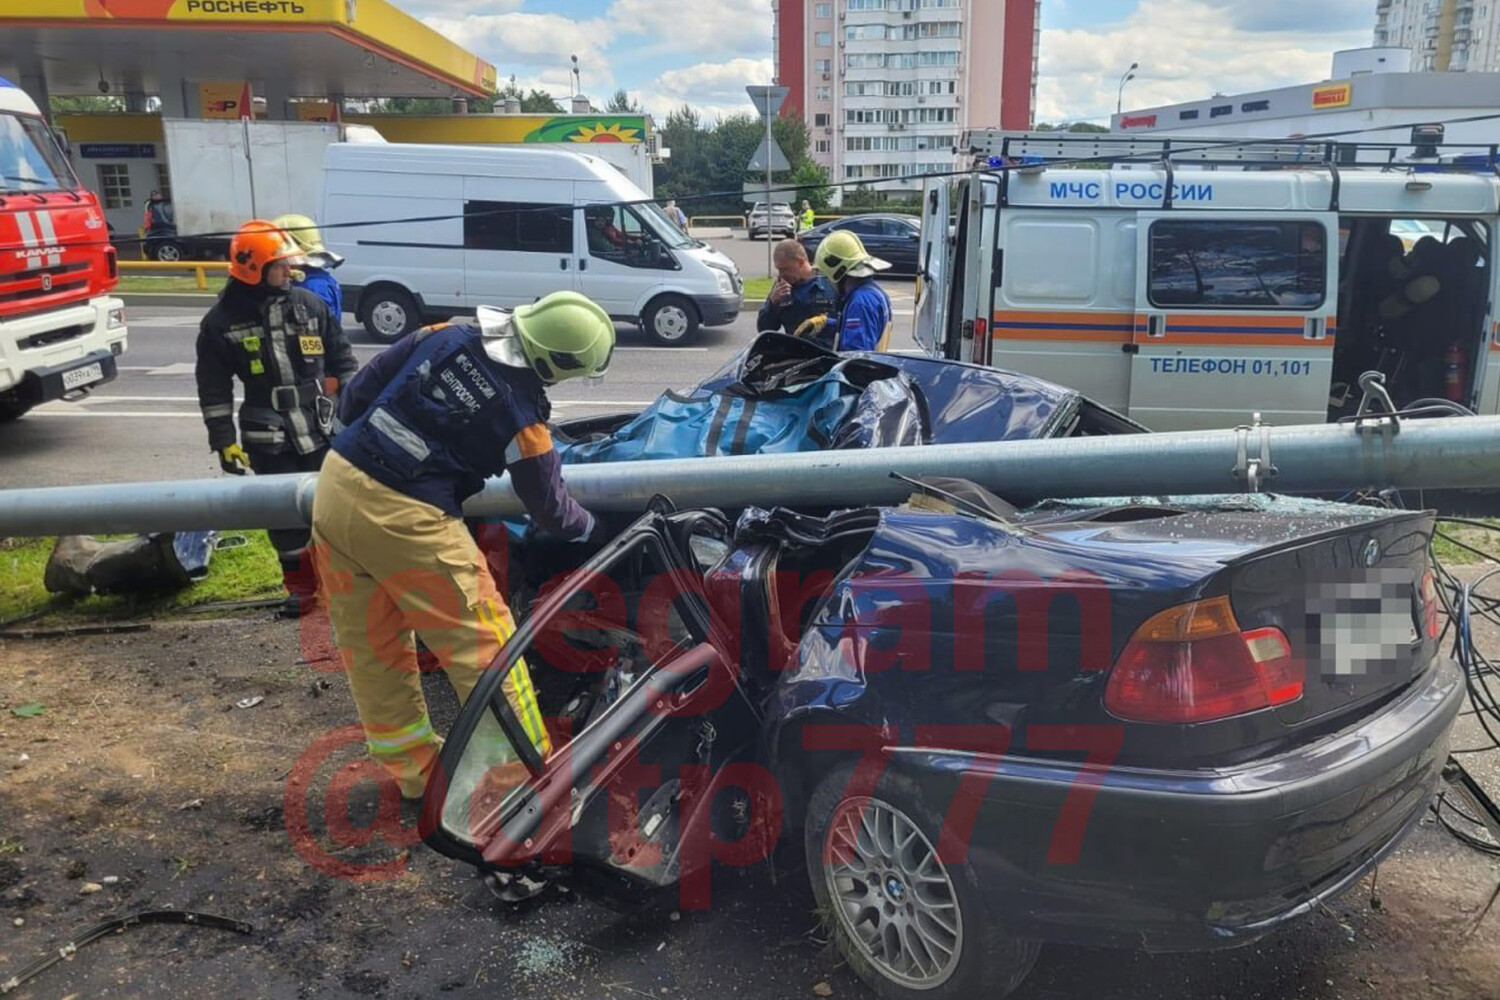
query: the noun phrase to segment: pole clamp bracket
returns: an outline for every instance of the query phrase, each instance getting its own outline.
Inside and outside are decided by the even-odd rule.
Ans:
[[[1271,450],[1269,433],[1270,425],[1262,423],[1261,414],[1257,412],[1253,416],[1252,424],[1235,427],[1236,445],[1236,463],[1232,471],[1236,480],[1243,483],[1247,493],[1260,493],[1265,484],[1277,476],[1278,470],[1271,460]],[[1258,454],[1253,453],[1258,444]]]
[[[1400,420],[1395,406],[1385,385],[1385,375],[1379,371],[1367,371],[1359,376],[1358,382],[1363,393],[1354,421],[1356,432],[1363,433],[1377,432],[1394,436],[1400,432]]]

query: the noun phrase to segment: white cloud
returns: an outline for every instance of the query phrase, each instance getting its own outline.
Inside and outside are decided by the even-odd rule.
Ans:
[[[399,6],[406,12],[420,18],[465,15],[471,14],[482,15],[494,15],[520,11],[525,4],[525,0],[400,0]]]
[[[1330,5],[1342,11],[1342,19],[1304,17],[1305,27],[1296,27],[1290,4],[1278,0],[1252,16],[1236,4],[1232,9],[1225,0],[1144,0],[1126,20],[1091,29],[1044,29],[1040,41],[1037,121],[1088,120],[1106,121],[1115,108],[1119,79],[1131,62],[1140,62],[1135,79],[1126,84],[1124,108],[1140,108],[1206,98],[1217,92],[1232,94],[1322,80],[1329,74],[1332,51],[1369,44],[1368,11],[1355,16],[1352,0],[1331,0]],[[1318,4],[1301,3],[1297,8],[1309,12]],[[1340,24],[1360,25],[1345,30]]]
[[[771,0],[614,0],[607,15],[621,35],[644,36],[643,54],[712,57],[765,56],[770,54],[773,19]]]
[[[715,119],[737,114],[755,114],[754,107],[745,92],[745,86],[769,83],[774,70],[772,60],[741,57],[718,63],[705,62],[665,72],[653,82],[632,95],[660,122],[671,112],[686,104],[706,118]]]
[[[606,20],[581,21],[557,15],[516,12],[495,14],[470,14],[460,18],[428,17],[426,23],[452,41],[468,49],[495,65],[502,85],[513,75],[523,90],[538,87],[562,98],[571,92],[571,56],[578,56],[582,88],[601,105],[615,86],[615,79],[605,49],[613,38],[612,26]]]

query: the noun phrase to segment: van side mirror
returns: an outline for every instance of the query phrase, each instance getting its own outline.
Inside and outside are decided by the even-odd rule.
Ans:
[[[71,157],[71,150],[68,136],[65,130],[58,126],[52,126],[51,132],[55,140],[65,156]]]

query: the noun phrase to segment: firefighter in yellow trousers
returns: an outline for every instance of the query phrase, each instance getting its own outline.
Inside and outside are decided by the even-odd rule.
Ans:
[[[434,652],[462,701],[514,630],[514,621],[460,515],[463,500],[480,491],[486,478],[506,472],[537,526],[564,539],[585,541],[596,534],[596,520],[568,495],[546,423],[551,411],[545,389],[567,378],[602,375],[613,353],[614,325],[598,305],[576,292],[558,292],[510,312],[481,308],[476,319],[412,332],[368,364],[341,394],[340,417],[344,423],[320,474],[314,501],[312,530],[334,630],[371,754],[397,780],[404,798],[420,798],[441,750],[420,686],[412,633]],[[540,754],[551,750],[526,665],[518,662],[503,688],[511,707]]]

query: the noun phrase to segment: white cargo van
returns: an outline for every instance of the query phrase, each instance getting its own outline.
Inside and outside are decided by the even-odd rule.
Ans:
[[[957,186],[933,185],[927,195],[921,264],[927,276],[917,311],[916,338],[933,353],[1033,374],[1071,386],[1159,431],[1238,426],[1257,412],[1270,424],[1318,423],[1354,414],[1360,401],[1359,375],[1378,369],[1398,407],[1436,398],[1490,414],[1500,413],[1500,278],[1492,260],[1500,216],[1500,167],[1494,146],[1448,154],[1436,144],[1414,161],[1388,147],[982,131],[965,136],[980,169]],[[944,240],[950,197],[958,219],[955,236]]]
[[[636,186],[603,159],[566,151],[405,144],[375,145],[336,144],[326,150],[321,216],[328,245],[347,259],[337,275],[356,314],[372,337],[389,343],[427,320],[472,312],[480,304],[510,308],[562,289],[577,290],[594,299],[618,320],[636,322],[657,344],[682,345],[694,339],[700,327],[728,324],[738,316],[744,290],[735,264],[723,254],[683,234]]]

